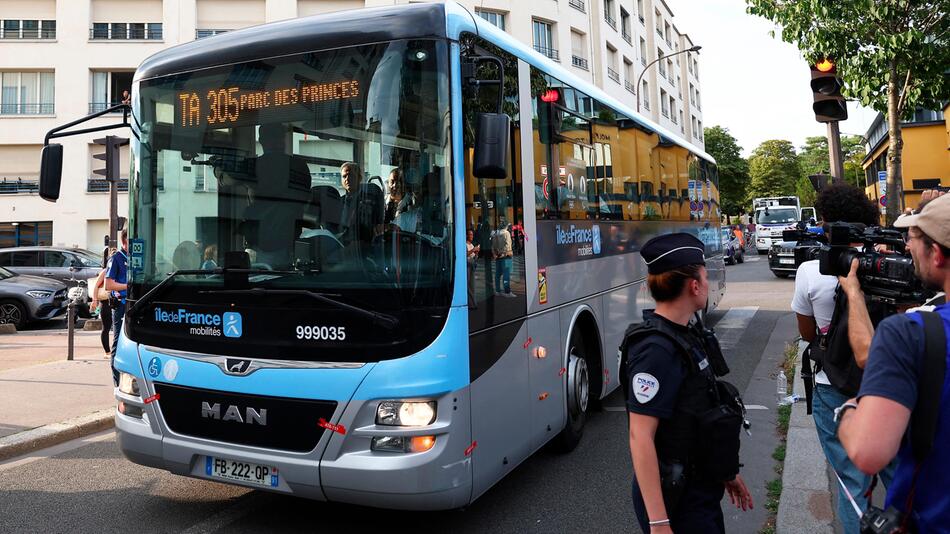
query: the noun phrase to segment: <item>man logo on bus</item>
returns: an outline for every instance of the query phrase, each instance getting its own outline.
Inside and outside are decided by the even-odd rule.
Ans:
[[[242,326],[242,317],[240,313],[234,312],[223,312],[224,333],[225,337],[238,338],[242,336],[243,329]]]
[[[601,234],[600,230],[599,225],[593,225],[592,230],[592,247],[594,255],[599,255],[601,252]]]

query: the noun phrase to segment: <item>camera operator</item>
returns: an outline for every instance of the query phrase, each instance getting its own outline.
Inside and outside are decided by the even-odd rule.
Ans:
[[[950,521],[950,482],[946,477],[950,470],[950,450],[945,447],[950,441],[950,384],[946,379],[945,368],[950,349],[934,343],[940,333],[939,327],[925,334],[927,319],[918,312],[890,316],[879,324],[871,344],[865,374],[857,400],[849,400],[838,409],[838,435],[852,460],[864,473],[876,473],[896,456],[898,462],[892,485],[888,487],[886,503],[888,510],[880,515],[893,518],[890,523],[921,532],[946,532]],[[918,214],[900,217],[894,227],[907,229],[906,243],[912,257],[917,277],[930,289],[950,291],[950,196],[943,196],[929,202]],[[841,280],[852,304],[863,303],[855,262],[848,277]],[[944,334],[950,339],[950,307],[943,303],[934,310],[941,320]],[[933,347],[928,355],[927,344]]]
[[[814,374],[814,384],[813,414],[820,443],[826,458],[861,509],[867,508],[867,500],[863,495],[872,480],[851,462],[836,435],[833,417],[834,409],[856,393],[856,389],[850,390],[846,383],[833,383],[823,369]],[[801,263],[796,273],[794,294],[791,307],[796,313],[799,331],[803,340],[811,344],[810,353],[817,354],[819,338],[829,332],[835,308],[835,301],[838,282],[837,277],[820,274],[818,259]],[[815,207],[825,224],[840,222],[874,225],[878,220],[877,209],[861,190],[851,185],[837,184],[825,188],[816,200]],[[845,534],[857,534],[859,530],[859,518],[840,485],[837,515]],[[864,360],[856,360],[856,364],[863,368]],[[810,361],[803,361],[803,365],[811,365]]]

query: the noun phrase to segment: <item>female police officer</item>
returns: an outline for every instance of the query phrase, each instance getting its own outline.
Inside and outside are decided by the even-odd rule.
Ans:
[[[636,514],[643,532],[711,533],[725,531],[720,503],[725,489],[734,505],[744,510],[753,508],[752,497],[738,473],[738,435],[743,422],[741,400],[732,386],[716,380],[716,375],[728,372],[711,332],[690,324],[691,317],[707,305],[708,286],[703,243],[689,234],[677,233],[654,237],[642,247],[641,254],[648,266],[648,287],[657,304],[655,310],[644,311],[644,322],[629,328],[621,349],[627,372],[625,389],[629,414],[629,443],[634,466],[633,499]]]

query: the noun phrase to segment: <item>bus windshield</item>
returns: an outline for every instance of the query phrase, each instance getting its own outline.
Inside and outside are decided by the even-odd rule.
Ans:
[[[202,294],[208,299],[233,288],[318,291],[354,305],[399,309],[410,303],[417,306],[447,306],[451,295],[452,233],[447,45],[436,40],[405,40],[253,61],[140,81],[133,114],[139,139],[133,141],[133,169],[131,222],[132,298],[138,298],[175,271],[205,269],[207,273],[177,276],[162,288],[162,301],[193,302]],[[235,286],[232,278],[213,269],[248,265],[253,272]],[[300,306],[320,308],[329,301],[301,298]],[[231,291],[226,300],[242,304],[242,297]]]
[[[770,224],[793,223],[798,221],[798,217],[797,210],[793,208],[770,208],[761,210],[757,221],[762,224]]]

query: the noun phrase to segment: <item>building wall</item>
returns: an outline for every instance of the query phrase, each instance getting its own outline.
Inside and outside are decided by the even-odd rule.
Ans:
[[[950,136],[946,122],[934,122],[923,124],[902,124],[903,145],[901,170],[904,196],[903,207],[914,207],[918,204],[922,190],[914,186],[914,180],[938,180],[941,186],[950,186]],[[886,160],[889,144],[886,140],[874,150],[864,164],[865,170],[877,168],[886,171]],[[879,200],[880,194],[877,179],[867,184],[866,192],[871,199]]]
[[[0,114],[0,225],[18,222],[53,221],[53,245],[86,247],[95,250],[101,248],[104,222],[108,217],[108,192],[89,192],[92,170],[103,165],[91,156],[103,149],[91,143],[105,132],[58,139],[64,147],[63,178],[59,203],[44,202],[36,193],[15,184],[36,182],[44,136],[49,130],[108,106],[96,81],[106,79],[111,103],[122,99],[111,86],[127,78],[144,59],[162,49],[195,39],[199,32],[236,29],[277,20],[353,8],[409,3],[409,0],[0,0],[0,20],[56,20],[55,39],[0,39],[0,78],[5,73],[51,72],[54,76],[54,106],[40,114]],[[552,23],[553,44],[561,64],[636,109],[640,93],[635,81],[659,53],[669,54],[692,46],[688,36],[679,33],[673,23],[673,14],[663,0],[462,0],[463,5],[474,11],[482,10],[504,15],[505,30],[523,42],[534,45],[533,21]],[[700,147],[704,144],[691,125],[691,117],[702,117],[687,89],[690,83],[699,88],[698,78],[686,68],[697,56],[691,53],[675,56],[672,68],[661,78],[658,65],[652,65],[642,77],[649,83],[649,109],[641,108],[642,113]],[[161,23],[160,38],[119,40],[94,38],[93,23]],[[87,122],[85,128],[116,123],[121,115],[110,115]],[[662,112],[661,90],[675,101],[665,117]],[[128,195],[119,193],[119,216],[128,215]],[[123,148],[123,178],[128,175],[128,147]],[[116,130],[108,134],[128,136],[128,132]],[[646,54],[641,53],[640,40],[645,41]],[[685,124],[679,120],[679,110],[684,112]],[[666,24],[671,28],[667,43]]]

